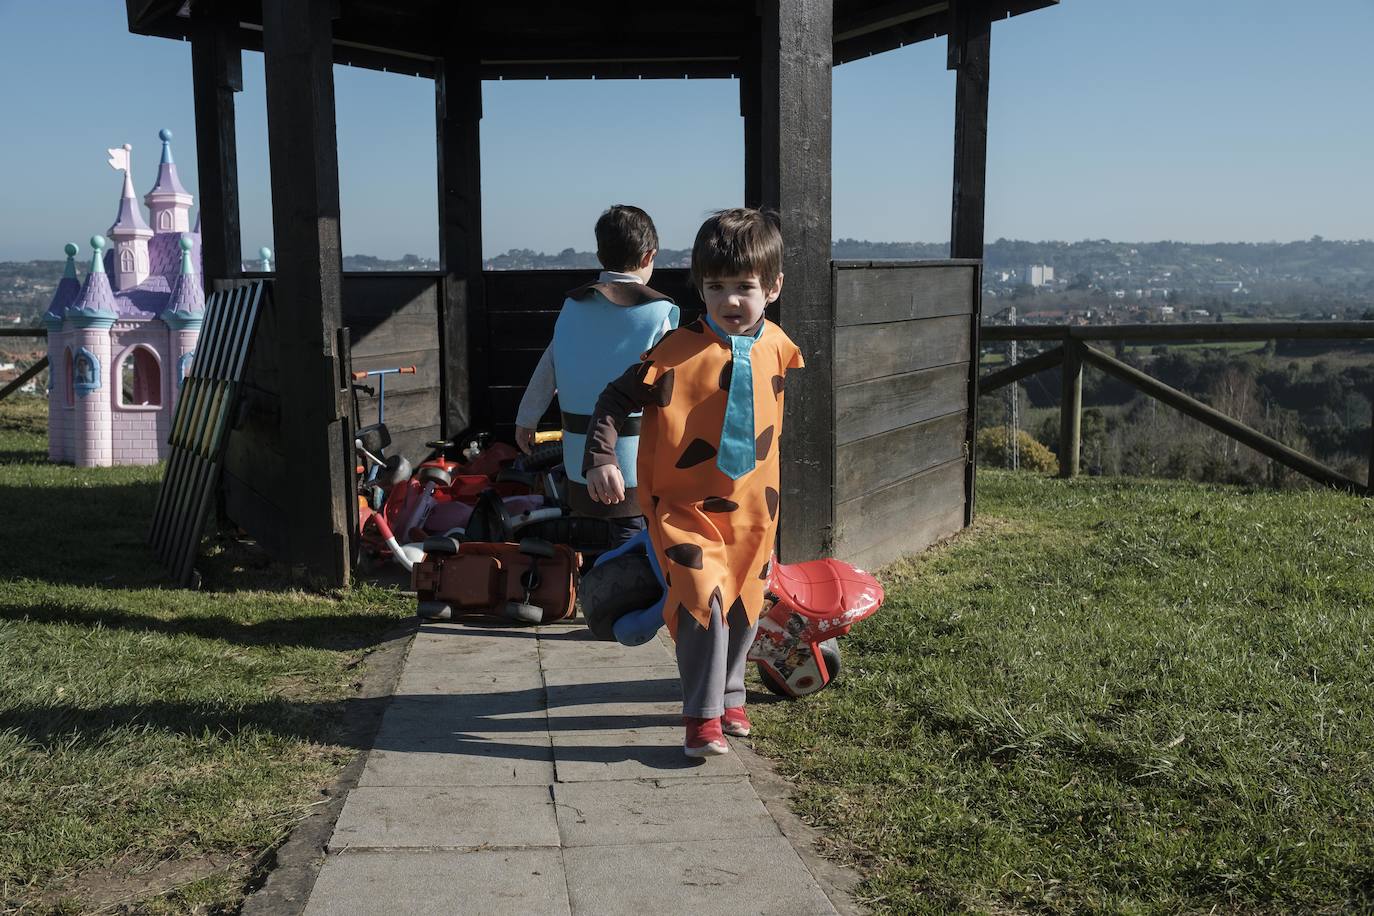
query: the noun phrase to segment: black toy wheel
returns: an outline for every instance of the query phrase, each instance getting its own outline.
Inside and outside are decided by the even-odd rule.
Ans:
[[[432,465],[421,467],[415,475],[417,479],[423,483],[432,481],[438,488],[444,488],[452,485],[452,476],[446,469]]]
[[[541,623],[543,619],[543,610],[538,606],[516,601],[509,601],[503,607],[501,616],[514,623],[532,625]]]
[[[579,600],[586,625],[598,639],[612,642],[615,638],[613,627],[616,621],[626,614],[654,605],[663,596],[663,590],[654,573],[650,560],[644,553],[630,553],[615,557],[586,571],[581,578],[579,585]]]
[[[813,689],[804,691],[796,696],[803,696],[815,693],[832,683],[839,675],[841,668],[841,657],[837,638],[832,638],[819,644],[825,666],[830,680],[818,685]],[[794,698],[793,694],[767,669],[760,665],[758,669],[760,680],[768,691],[778,696],[789,698]]]
[[[559,465],[563,460],[563,446],[561,441],[554,441],[541,444],[533,447],[530,453],[518,460],[518,466],[525,471],[541,471],[550,469]]]

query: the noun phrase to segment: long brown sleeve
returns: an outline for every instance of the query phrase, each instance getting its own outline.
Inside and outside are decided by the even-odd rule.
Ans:
[[[623,427],[628,416],[652,404],[662,404],[664,385],[671,386],[671,374],[650,384],[644,381],[650,364],[646,361],[630,367],[619,377],[609,383],[598,398],[588,430],[582,468],[584,476],[593,467],[617,464],[615,449],[619,436],[619,430]]]

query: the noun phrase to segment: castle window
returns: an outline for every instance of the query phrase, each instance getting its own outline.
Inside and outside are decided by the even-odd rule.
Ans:
[[[159,406],[161,402],[161,382],[160,365],[154,351],[147,346],[139,345],[126,352],[120,363],[120,406]]]
[[[77,350],[69,359],[71,386],[75,394],[84,397],[101,387],[101,366],[99,358],[91,351],[83,347]]]
[[[122,247],[120,251],[120,271],[126,273],[132,273],[136,271],[136,258],[134,252],[128,247]]]
[[[169,231],[173,229],[173,219],[171,210],[163,210],[158,215],[158,227],[159,231]]]

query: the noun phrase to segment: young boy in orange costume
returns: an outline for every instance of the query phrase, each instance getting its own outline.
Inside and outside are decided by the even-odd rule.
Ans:
[[[629,415],[643,409],[637,469],[640,493],[650,495],[647,510],[650,538],[669,589],[663,615],[674,640],[684,696],[685,753],[692,758],[728,752],[724,734],[747,736],[751,726],[744,709],[746,657],[763,607],[768,565],[775,542],[780,497],[778,444],[783,416],[783,384],[787,371],[804,365],[798,348],[777,325],[763,318],[764,308],[779,297],[782,286],[782,239],[777,216],[750,208],[716,212],[698,231],[692,254],[692,278],[707,308],[704,318],[671,332],[602,392],[593,414],[583,465],[589,497],[612,506],[624,497],[624,482],[614,454],[619,429]]]

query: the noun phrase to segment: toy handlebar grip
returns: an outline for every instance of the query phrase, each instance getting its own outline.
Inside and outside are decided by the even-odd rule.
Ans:
[[[401,374],[416,374],[416,368],[413,364],[412,366],[398,368],[398,372]]]
[[[351,374],[351,378],[354,380],[361,380],[365,379],[369,374],[365,371],[353,371]]]

